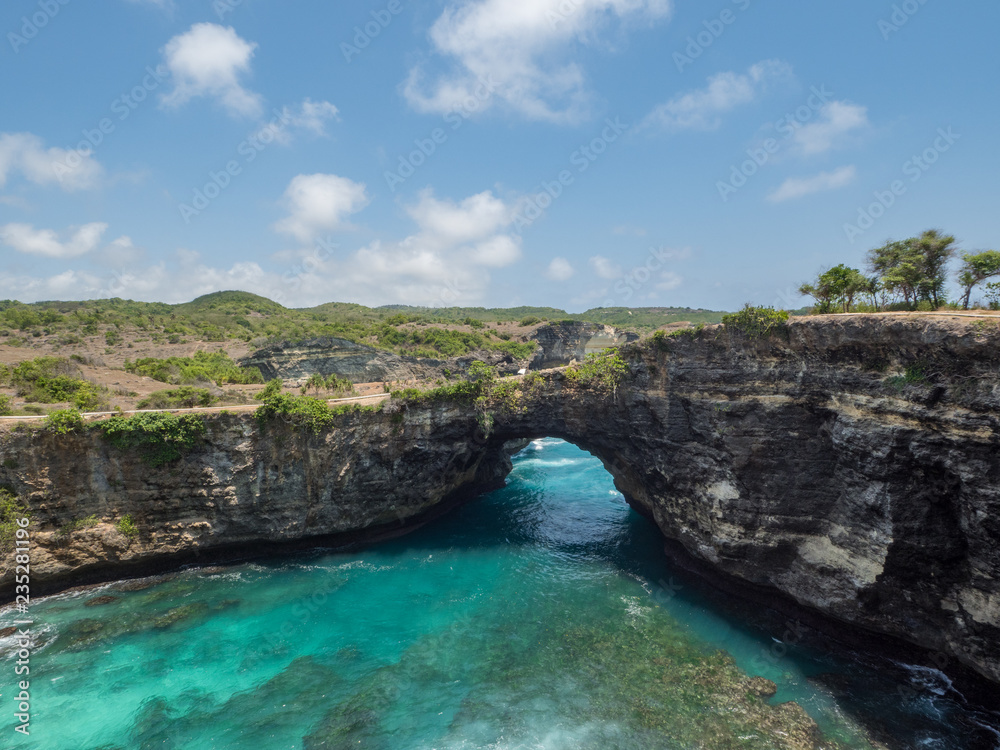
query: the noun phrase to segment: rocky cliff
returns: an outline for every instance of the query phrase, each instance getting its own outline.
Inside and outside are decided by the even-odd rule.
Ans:
[[[632,332],[619,329],[606,325],[583,322],[567,321],[563,323],[550,324],[539,327],[530,338],[538,343],[538,348],[530,364],[531,369],[536,370],[558,367],[569,364],[571,360],[583,361],[587,354],[595,353],[614,346],[618,346],[638,340],[639,336]]]
[[[320,537],[343,539],[390,533],[499,483],[510,469],[506,441],[543,436],[563,437],[598,455],[632,505],[656,522],[673,548],[753,592],[775,592],[831,622],[841,622],[941,652],[995,682],[1000,682],[1000,474],[998,424],[1000,417],[1000,331],[996,323],[940,322],[929,317],[855,317],[794,319],[786,331],[762,341],[718,328],[623,348],[630,371],[615,393],[560,370],[547,371],[485,437],[471,406],[437,401],[392,404],[382,411],[346,414],[320,436],[279,422],[260,429],[249,415],[212,415],[204,444],[176,463],[153,469],[107,445],[91,432],[60,437],[39,429],[6,432],[0,441],[0,485],[14,490],[32,509],[34,585],[56,587],[190,558],[278,543],[311,543]],[[130,540],[115,530],[114,521],[127,513],[139,521],[139,536]],[[69,523],[95,514],[101,524],[61,534]],[[0,582],[9,592],[13,570],[0,567]]]
[[[469,355],[441,360],[403,356],[335,337],[324,337],[297,342],[283,342],[257,350],[240,361],[240,365],[258,368],[267,380],[278,378],[302,383],[313,373],[345,377],[355,382],[400,382],[420,380],[431,381],[465,371],[472,360],[481,360],[495,366],[501,374],[513,374],[526,365],[535,370],[567,365],[572,360],[582,361],[587,354],[637,340],[637,334],[598,324],[568,321],[563,323],[540,326],[529,337],[539,345],[530,363],[499,352],[476,352]]]

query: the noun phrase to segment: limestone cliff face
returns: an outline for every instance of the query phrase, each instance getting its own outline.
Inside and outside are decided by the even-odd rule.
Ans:
[[[586,354],[637,340],[638,335],[609,326],[582,322],[540,326],[530,338],[538,343],[538,348],[529,363],[498,352],[483,352],[442,360],[408,357],[334,337],[323,337],[293,343],[285,342],[260,349],[241,360],[240,365],[258,368],[266,379],[280,378],[302,383],[315,372],[327,377],[334,374],[358,382],[434,380],[465,371],[472,360],[481,360],[495,366],[501,374],[513,374],[526,365],[535,370],[567,365],[573,358],[582,362]]]
[[[393,405],[383,412],[345,414],[333,429],[317,437],[282,423],[260,430],[248,414],[210,417],[206,444],[176,463],[154,470],[110,448],[93,434],[59,437],[41,431],[7,432],[0,442],[0,482],[26,498],[33,512],[33,581],[53,587],[197,553],[330,536],[385,533],[501,482],[510,466],[505,444],[511,439],[547,436],[566,438],[600,457],[627,498],[687,554],[755,590],[775,591],[824,616],[942,652],[1000,683],[1000,437],[1000,332],[996,327],[915,319],[852,317],[793,320],[786,335],[754,343],[712,327],[698,336],[624,347],[631,371],[616,395],[581,384],[561,370],[547,371],[523,411],[500,419],[486,438],[468,406],[440,404]],[[113,521],[126,513],[139,520],[140,535],[130,541],[114,530]],[[59,537],[57,528],[94,514],[104,523]],[[9,592],[12,570],[0,567],[0,584]]]
[[[470,443],[475,421],[456,406],[442,406],[416,414],[356,412],[342,415],[335,428],[320,435],[278,421],[261,430],[250,413],[211,415],[203,446],[178,461],[156,469],[107,445],[95,431],[59,436],[40,430],[7,432],[0,442],[0,485],[13,490],[29,506],[32,522],[32,580],[35,593],[79,582],[122,575],[229,549],[243,552],[271,544],[329,537],[334,544],[397,532],[448,504],[501,485],[512,464],[504,446]],[[115,522],[127,514],[137,520],[140,534],[130,540],[117,531]],[[95,515],[101,524],[66,532],[67,525]],[[6,554],[0,564],[0,583],[10,582],[13,572]]]
[[[638,340],[638,335],[632,332],[620,330],[611,326],[584,322],[568,322],[552,324],[538,327],[531,338],[539,344],[530,365],[531,369],[538,370],[567,365],[573,359],[582,362],[588,354],[597,352],[613,346],[617,346]]]

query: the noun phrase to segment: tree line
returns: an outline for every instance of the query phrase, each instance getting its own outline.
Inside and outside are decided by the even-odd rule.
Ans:
[[[947,305],[969,309],[973,290],[984,284],[983,293],[991,309],[1000,309],[1000,281],[987,282],[1000,274],[1000,251],[990,250],[958,253],[953,236],[932,228],[918,236],[899,241],[892,240],[867,252],[866,272],[840,264],[820,273],[815,281],[802,284],[799,289],[800,294],[814,297],[816,313],[900,310],[933,310]],[[949,263],[958,256],[962,262],[954,277],[962,291],[958,302],[948,300],[946,287],[949,275]]]

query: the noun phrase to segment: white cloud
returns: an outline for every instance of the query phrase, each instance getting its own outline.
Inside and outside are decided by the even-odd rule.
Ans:
[[[451,60],[451,70],[428,83],[423,65],[412,68],[402,90],[413,108],[423,112],[482,111],[502,101],[528,119],[562,122],[574,122],[587,115],[591,98],[581,66],[565,58],[574,43],[593,43],[604,26],[616,19],[624,24],[651,23],[669,16],[672,6],[671,0],[464,0],[449,6],[431,27],[429,36],[436,52]]]
[[[488,191],[471,196],[459,203],[437,200],[431,190],[424,190],[416,204],[406,210],[422,230],[421,234],[439,244],[454,245],[478,241],[495,233],[511,220],[509,207],[501,200],[495,197]]]
[[[814,193],[831,190],[846,186],[854,181],[856,177],[856,167],[852,165],[839,168],[831,172],[823,172],[810,178],[789,178],[778,188],[767,196],[768,200],[775,203],[800,198]]]
[[[0,226],[0,241],[20,253],[63,259],[74,258],[88,253],[97,246],[108,225],[100,222],[93,222],[75,229],[67,241],[61,241],[54,230],[36,229],[30,224],[12,223]]]
[[[834,147],[849,132],[869,126],[866,107],[843,101],[833,101],[824,105],[816,122],[805,124],[794,133],[794,141],[800,153],[804,155],[822,154]]]
[[[284,107],[278,117],[271,123],[264,125],[257,134],[269,129],[278,142],[287,145],[293,141],[291,130],[295,129],[308,131],[317,136],[326,136],[326,123],[330,120],[338,119],[339,110],[335,105],[326,101],[314,102],[307,97],[297,109]]]
[[[174,90],[160,97],[164,105],[177,107],[196,97],[213,97],[218,99],[230,114],[241,116],[259,116],[262,110],[262,100],[260,95],[244,88],[239,79],[241,74],[248,73],[257,44],[245,41],[237,35],[233,28],[210,23],[199,23],[193,25],[188,31],[169,40],[163,50],[166,64],[173,76]]]
[[[291,122],[292,126],[312,131],[315,135],[325,135],[325,124],[328,119],[337,119],[338,111],[336,106],[326,101],[314,102],[307,97],[300,106],[298,114],[291,113]]]
[[[398,242],[376,242],[360,250],[338,267],[339,282],[347,294],[375,301],[437,306],[469,304],[481,301],[490,281],[489,269],[510,266],[521,258],[521,238],[508,231],[514,220],[514,208],[488,191],[471,196],[459,202],[436,199],[429,190],[423,192],[416,204],[408,208],[408,213],[417,225],[417,232]]]
[[[121,236],[102,249],[98,255],[101,263],[117,268],[129,266],[138,262],[145,254],[143,249],[135,246],[130,236]]]
[[[121,237],[87,260],[114,267],[102,273],[72,268],[50,277],[0,275],[0,296],[31,301],[41,299],[74,299],[115,296],[136,299],[181,302],[217,290],[240,289],[257,293],[289,306],[307,306],[335,300],[354,301],[374,305],[392,303],[437,306],[480,304],[489,288],[491,270],[515,264],[522,256],[521,239],[512,229],[516,205],[500,199],[488,191],[457,201],[439,199],[427,190],[407,211],[414,223],[414,231],[399,241],[375,241],[351,253],[326,244],[279,254],[279,264],[270,271],[253,262],[238,262],[226,268],[211,265],[195,252],[179,249],[171,260],[136,268],[141,254],[129,237]]]
[[[575,270],[566,258],[560,257],[556,257],[550,263],[545,272],[545,276],[549,279],[555,281],[566,281],[574,275]]]
[[[358,212],[370,202],[364,184],[356,183],[349,179],[331,174],[297,175],[290,183],[284,194],[284,201],[289,211],[289,216],[275,224],[276,231],[290,234],[303,243],[310,243],[322,232],[342,228],[345,216]]]
[[[669,291],[677,288],[681,286],[683,282],[683,278],[675,272],[669,271],[665,271],[660,274],[658,282],[655,285],[655,289],[659,291]]]
[[[622,274],[622,268],[607,258],[598,255],[590,258],[589,262],[594,271],[602,278],[609,280],[619,278]]]
[[[772,83],[790,78],[793,73],[789,64],[776,60],[765,60],[750,67],[746,73],[724,72],[711,77],[706,87],[680,95],[656,107],[642,122],[640,127],[653,127],[672,132],[690,129],[697,130],[715,130],[722,124],[721,115],[737,107],[754,101]]]
[[[52,147],[46,149],[41,139],[32,133],[0,133],[0,187],[4,186],[9,175],[16,171],[30,181],[40,185],[57,184],[64,190],[69,192],[96,187],[103,170],[99,163],[93,158],[78,151]]]

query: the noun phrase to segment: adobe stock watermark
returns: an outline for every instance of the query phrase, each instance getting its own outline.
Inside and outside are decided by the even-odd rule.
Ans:
[[[749,158],[739,164],[731,165],[729,180],[716,181],[716,187],[723,202],[728,202],[731,195],[739,191],[773,156],[779,152],[787,140],[795,135],[796,131],[814,118],[833,96],[833,92],[827,90],[825,85],[810,88],[810,94],[805,103],[776,121],[773,126],[783,139],[768,138],[757,148],[748,149],[746,153]]]
[[[277,140],[283,128],[290,122],[291,114],[287,107],[282,110],[273,109],[274,118],[238,144],[236,152],[240,159],[229,159],[221,170],[209,170],[208,179],[203,185],[192,189],[192,198],[190,203],[180,202],[177,207],[180,214],[186,224],[206,210],[222,193],[231,184],[233,179],[241,174],[244,168],[255,160],[261,152]]]
[[[717,17],[703,21],[704,30],[686,38],[687,44],[683,52],[674,52],[673,60],[679,72],[683,72],[686,67],[693,65],[696,60],[724,34],[727,28],[734,24],[739,16],[731,8],[725,8]],[[751,6],[752,0],[730,0],[743,13]]]
[[[280,304],[297,301],[290,294],[300,291],[304,282],[318,272],[325,262],[331,259],[339,248],[339,244],[332,241],[331,236],[316,239],[312,252],[284,273],[281,278],[282,286],[275,289],[268,295],[271,299]]]
[[[444,123],[449,127],[435,127],[426,137],[414,139],[414,149],[408,153],[398,157],[396,170],[384,172],[384,178],[391,192],[395,192],[397,187],[405,183],[449,139],[450,133],[459,130],[466,121],[486,105],[499,90],[499,84],[488,74],[479,78],[477,87],[458,104],[443,116]],[[511,95],[516,95],[518,89],[512,89]]]
[[[116,129],[116,121],[109,117],[102,117],[94,127],[82,130],[83,139],[67,155],[63,160],[53,162],[53,170],[58,180],[62,183],[66,176],[79,167],[85,158],[92,156],[96,151]],[[167,76],[169,71],[162,63],[154,67],[147,66],[143,78],[128,91],[115,98],[109,105],[111,113],[117,115],[117,122],[123,122],[160,86]]]
[[[382,31],[388,27],[396,16],[402,13],[403,8],[401,0],[390,0],[383,9],[370,11],[371,20],[365,22],[363,26],[354,26],[353,44],[345,42],[340,42],[340,49],[344,56],[347,63],[351,63],[353,59],[361,54]]]
[[[71,0],[38,0],[38,9],[29,16],[22,16],[21,21],[20,34],[13,31],[7,34],[8,40],[15,54],[39,34],[40,30],[46,27],[53,18],[60,12],[61,6],[67,5]]]
[[[225,16],[235,11],[236,8],[242,5],[243,0],[213,0],[212,7],[219,20],[224,20]]]
[[[904,2],[892,5],[892,13],[888,19],[880,19],[877,24],[884,40],[888,41],[893,33],[900,31],[905,24],[929,1],[927,0],[904,0]]]
[[[614,287],[614,292],[619,295],[617,299],[611,298],[605,299],[601,306],[606,308],[620,306],[628,301],[652,280],[659,278],[661,285],[665,283],[672,286],[678,286],[681,281],[677,275],[668,272],[665,279],[664,269],[669,261],[676,260],[687,257],[690,251],[685,250],[676,250],[671,248],[651,246],[648,251],[645,261],[635,266],[620,276]]]
[[[543,182],[536,193],[522,198],[514,215],[514,228],[519,234],[544,214],[545,210],[551,206],[575,180],[574,172],[568,169],[562,169],[554,179]],[[629,124],[621,122],[619,117],[605,119],[605,125],[600,134],[576,149],[569,156],[570,165],[576,167],[576,174],[582,174],[607,151],[608,147],[618,139],[629,128]]]
[[[896,204],[897,200],[907,192],[909,186],[903,179],[896,179],[884,190],[876,190],[873,194],[875,200],[867,205],[859,207],[857,220],[853,223],[844,223],[843,228],[849,242],[853,244],[855,240],[866,232]],[[908,177],[911,185],[917,183],[948,150],[961,138],[960,134],[954,133],[951,126],[938,129],[937,136],[931,145],[905,162],[902,167],[903,175]]]
[[[760,653],[751,660],[753,668],[759,673],[765,671],[769,667],[773,667],[788,655],[789,648],[800,644],[806,635],[806,630],[803,624],[797,620],[790,620],[785,623],[785,629],[780,640],[775,638],[769,648],[762,649]]]
[[[437,308],[458,306],[463,297],[473,291],[461,278],[455,277],[451,279],[444,280],[439,284],[432,286],[425,286],[422,291],[426,293],[428,300],[434,300],[433,304],[428,302],[427,307]]]

